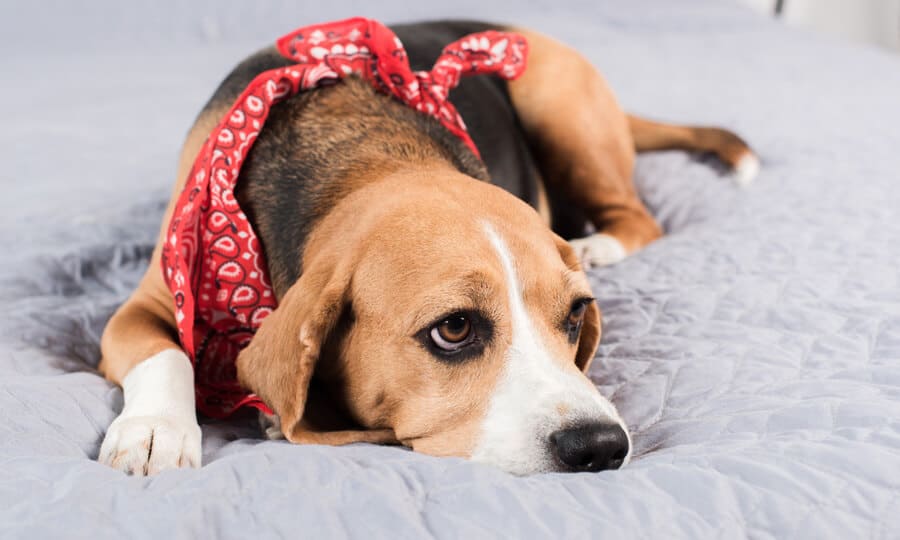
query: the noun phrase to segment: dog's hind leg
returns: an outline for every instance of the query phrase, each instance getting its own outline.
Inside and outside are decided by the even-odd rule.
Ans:
[[[713,153],[724,163],[732,168],[734,181],[739,185],[746,185],[753,181],[760,169],[760,162],[747,143],[734,133],[721,128],[672,125],[653,121],[629,115],[628,122],[637,152],[674,149],[701,152]]]
[[[528,67],[520,78],[509,83],[510,96],[527,136],[535,150],[548,191],[560,192],[582,209],[599,233],[571,242],[586,267],[614,263],[659,237],[661,230],[638,196],[632,181],[635,156],[635,148],[627,118],[606,82],[590,62],[573,49],[548,37],[529,30],[515,29],[529,40]]]
[[[682,128],[654,123],[627,116],[604,79],[589,61],[572,48],[531,30],[512,29],[526,36],[530,47],[528,67],[520,78],[509,83],[510,96],[527,136],[535,150],[548,191],[556,190],[580,207],[597,230],[597,234],[571,242],[585,266],[598,266],[617,262],[660,236],[661,229],[639,198],[632,180],[636,150],[671,148],[712,150],[734,166],[748,149],[740,138],[719,136],[729,132],[712,128]]]

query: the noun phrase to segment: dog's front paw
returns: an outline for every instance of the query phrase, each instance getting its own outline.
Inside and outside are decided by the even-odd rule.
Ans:
[[[131,475],[142,476],[152,475],[166,469],[189,467],[198,468],[201,464],[201,430],[197,423],[181,419],[162,416],[148,416],[126,417],[120,416],[110,426],[101,447],[98,461]]]
[[[132,369],[123,380],[124,407],[121,413],[109,427],[99,453],[98,461],[129,474],[143,476],[155,474],[162,470],[183,467],[199,467],[201,463],[201,431],[196,418],[192,367],[189,359],[183,351],[176,349],[167,349],[141,362]]]
[[[616,238],[610,235],[602,233],[598,233],[590,236],[569,241],[569,243],[574,250],[585,270],[614,264],[619,262],[624,259],[627,255],[625,248]]]

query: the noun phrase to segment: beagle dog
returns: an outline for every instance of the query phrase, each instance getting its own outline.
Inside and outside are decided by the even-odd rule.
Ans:
[[[240,172],[236,195],[263,247],[277,304],[237,359],[237,380],[271,407],[266,434],[302,444],[340,445],[357,442],[398,444],[435,456],[461,456],[517,474],[615,469],[627,464],[632,447],[627,425],[587,376],[601,337],[601,315],[583,269],[616,263],[662,235],[631,182],[636,152],[672,148],[715,153],[743,184],[755,175],[760,162],[740,137],[721,129],[664,125],[625,114],[597,69],[576,51],[535,31],[474,22],[437,22],[390,27],[404,43],[413,69],[428,69],[446,44],[474,31],[511,30],[528,39],[528,68],[514,81],[484,76],[464,79],[451,96],[481,154],[481,160],[432,120],[354,78],[296,95],[275,106]],[[248,57],[226,77],[198,117],[184,144],[174,191],[148,271],[130,298],[114,313],[102,337],[101,372],[124,388],[124,408],[105,434],[98,461],[138,476],[201,464],[201,435],[195,406],[193,365],[178,341],[172,296],[160,270],[161,251],[177,197],[205,140],[239,94],[259,73],[291,63],[270,47]]]

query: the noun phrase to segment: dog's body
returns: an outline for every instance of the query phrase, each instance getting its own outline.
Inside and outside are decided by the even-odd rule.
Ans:
[[[521,78],[508,83],[489,77],[468,78],[450,95],[481,154],[482,161],[439,123],[374,90],[366,81],[350,78],[337,85],[303,93],[276,105],[241,171],[237,196],[263,246],[279,305],[237,360],[239,381],[274,407],[284,436],[299,443],[397,442],[433,455],[458,455],[489,462],[516,473],[615,468],[625,463],[631,445],[622,419],[585,376],[600,338],[600,315],[578,262],[599,265],[615,262],[657,238],[661,232],[630,184],[635,149],[682,148],[712,152],[747,175],[757,162],[741,139],[720,129],[665,126],[626,116],[597,72],[576,52],[538,33],[516,29],[530,41],[529,67]],[[123,470],[147,474],[170,466],[199,465],[199,435],[193,401],[191,366],[176,339],[171,295],[162,280],[159,245],[136,293],[112,318],[103,337],[102,371],[125,388],[125,408],[108,432],[99,459]],[[241,91],[259,72],[290,64],[272,48],[248,58],[227,77],[198,118],[186,141],[166,222],[201,144]],[[472,21],[393,26],[408,52],[413,69],[428,69],[444,45],[467,34],[497,27]],[[583,234],[587,222],[600,232],[567,245],[548,226],[567,238]]]

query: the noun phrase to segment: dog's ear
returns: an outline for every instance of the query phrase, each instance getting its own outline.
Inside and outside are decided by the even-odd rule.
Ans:
[[[601,312],[596,301],[589,304],[586,309],[583,321],[576,354],[575,363],[583,372],[587,373],[600,342],[601,332]],[[569,269],[576,271],[582,271],[581,264],[575,252],[565,240],[557,235],[556,244],[562,259]]]
[[[350,276],[349,269],[337,267],[326,268],[321,265],[307,270],[288,290],[277,307],[262,323],[250,343],[239,355],[237,361],[238,380],[243,386],[256,394],[280,416],[282,433],[293,442],[301,442],[302,420],[306,403],[310,380],[317,364],[323,344],[336,324],[348,300]]]

